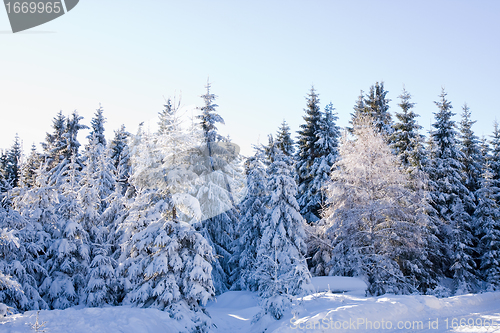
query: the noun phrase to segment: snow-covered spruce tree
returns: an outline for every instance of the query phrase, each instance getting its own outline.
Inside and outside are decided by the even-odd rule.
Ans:
[[[123,278],[120,276],[118,268],[118,261],[122,254],[122,236],[124,231],[120,228],[130,212],[126,208],[127,201],[124,198],[118,185],[112,194],[106,199],[107,203],[107,209],[100,215],[99,237],[100,243],[94,244],[92,252],[94,256],[90,266],[90,271],[89,276],[95,278],[96,286],[95,290],[99,290],[102,286],[106,286],[106,289],[112,291],[112,297],[103,300],[109,304],[113,302],[118,305],[122,300],[124,296],[124,287]],[[90,279],[87,288],[92,288]],[[109,272],[111,266],[115,268],[113,272]]]
[[[116,171],[116,176],[117,184],[120,188],[120,192],[122,195],[125,194],[129,185],[128,181],[131,171],[131,167],[129,150],[128,139],[131,135],[129,132],[127,132],[123,124],[118,131],[116,129],[114,138],[110,144],[110,156],[113,162],[113,165]]]
[[[367,116],[365,109],[366,109],[364,97],[364,92],[365,91],[361,90],[357,100],[353,108],[354,112],[352,113],[351,114],[351,118],[349,121],[350,127],[345,128],[351,133],[353,132],[354,127],[353,127],[358,118],[365,117]]]
[[[77,199],[79,187],[78,183],[79,179],[76,156],[72,156],[70,161],[61,171],[59,203],[57,207],[57,215],[58,219],[52,233],[53,242],[48,249],[46,267],[49,275],[43,282],[40,288],[44,298],[52,309],[64,309],[78,304],[86,286],[86,279],[90,257],[89,241],[88,234],[78,220],[81,213],[80,205]]]
[[[35,186],[36,180],[36,171],[40,168],[41,164],[41,157],[37,150],[35,145],[33,144],[31,148],[31,151],[25,162],[21,166],[21,171],[20,178],[22,187],[31,188]]]
[[[187,223],[179,221],[174,221],[162,217],[132,237],[130,244],[131,251],[130,255],[134,260],[134,264],[128,268],[128,274],[137,276],[140,281],[126,296],[125,303],[129,302],[144,307],[155,307],[169,312],[172,317],[180,321],[189,322],[187,329],[191,331],[206,331],[211,325],[211,320],[204,312],[202,306],[215,295],[211,277],[211,261],[213,261],[212,250],[205,239]]]
[[[245,170],[247,177],[247,194],[244,200],[240,203],[239,208],[242,213],[237,228],[238,237],[236,241],[233,257],[230,260],[235,262],[235,268],[232,273],[231,280],[233,290],[248,290],[255,291],[258,289],[258,285],[255,274],[257,251],[262,235],[262,230],[263,220],[266,215],[266,209],[265,204],[268,200],[267,193],[267,182],[266,167],[264,161],[265,156],[264,149],[260,147],[255,147],[255,155],[245,161]]]
[[[390,100],[386,98],[388,92],[384,88],[384,82],[377,82],[371,86],[369,92],[361,102],[363,91],[354,108],[355,112],[352,116],[350,123],[355,124],[359,116],[365,117],[367,116],[374,120],[374,124],[378,131],[388,138],[389,138],[393,131],[391,116],[389,112],[389,104]]]
[[[340,129],[335,123],[338,117],[333,112],[334,110],[332,102],[325,107],[325,111],[321,123],[320,131],[316,132],[319,139],[316,144],[321,152],[321,156],[314,161],[312,168],[312,172],[315,177],[309,190],[311,194],[315,192],[315,200],[307,202],[305,206],[316,203],[316,211],[320,213],[326,203],[325,186],[329,180],[331,171],[334,164],[338,158],[338,150],[340,135]],[[305,228],[308,233],[308,238],[307,242],[308,248],[309,267],[312,275],[328,275],[328,268],[325,264],[330,261],[330,250],[325,248],[317,242],[324,237],[322,233],[324,231],[322,227],[317,227],[317,223]],[[314,217],[314,221],[318,222],[319,215]]]
[[[92,254],[93,258],[90,265],[88,275],[89,279],[83,296],[83,303],[89,306],[101,306],[107,304],[114,305],[117,301],[118,291],[120,287],[117,280],[116,273],[117,262],[111,255],[111,244],[105,242],[108,234],[102,231],[108,231],[102,227],[101,234],[102,240],[98,243],[93,245],[92,250]]]
[[[27,292],[28,286],[23,287],[26,295],[31,294],[30,298],[37,301],[29,309],[36,310],[49,307],[43,299],[36,297],[38,292],[43,293],[38,288],[49,275],[46,269],[46,255],[52,243],[52,236],[57,226],[58,217],[56,213],[56,210],[59,203],[57,189],[47,184],[48,176],[45,170],[47,168],[41,165],[36,172],[36,181],[34,185],[22,193],[22,195],[15,198],[13,202],[15,209],[20,212],[23,217],[27,222],[24,228],[20,230],[19,235],[22,245],[20,249],[18,258],[25,270],[31,277],[25,279],[36,292]]]
[[[89,143],[86,147],[86,152],[84,156],[84,167],[81,173],[85,173],[88,175],[88,179],[92,179],[92,185],[95,189],[97,194],[96,203],[98,208],[98,212],[101,214],[107,209],[107,198],[114,192],[116,184],[116,170],[110,157],[111,152],[107,147],[102,145],[99,140],[97,134],[93,134],[89,141]]]
[[[239,189],[241,188],[241,178],[237,176],[243,174],[239,167],[239,153],[233,150],[236,146],[230,144],[227,139],[218,134],[216,124],[219,123],[224,124],[224,119],[215,111],[218,105],[214,103],[216,96],[210,92],[210,84],[206,85],[206,94],[202,95],[205,105],[199,109],[202,113],[196,117],[200,120],[202,131],[202,140],[192,163],[192,170],[199,176],[193,192],[196,196],[200,204],[203,220],[197,228],[213,248],[216,259],[213,265],[212,275],[215,288],[217,294],[227,291],[230,286],[228,281],[232,268],[230,264],[233,244],[236,234],[235,230],[237,226],[239,216],[236,207]]]
[[[0,304],[5,304],[17,310],[19,308],[23,308],[28,302],[19,283],[8,274],[9,268],[9,259],[19,246],[19,240],[14,234],[14,230],[7,231],[6,227],[5,228],[0,229]],[[4,220],[5,216],[4,209],[0,206],[0,218]]]
[[[469,200],[464,202],[466,211],[470,216],[474,213],[476,202],[475,193],[480,187],[481,177],[483,166],[485,162],[482,157],[479,138],[475,135],[472,129],[472,125],[477,121],[471,121],[471,112],[466,103],[462,108],[463,112],[460,124],[460,149],[463,155],[460,161],[462,162],[464,177],[463,183],[470,193]]]
[[[103,213],[106,208],[107,203],[106,198],[114,192],[116,181],[115,182],[116,172],[114,161],[110,158],[113,152],[107,147],[104,132],[105,131],[104,126],[106,120],[104,116],[102,107],[100,105],[91,121],[91,129],[90,133],[87,137],[89,141],[86,147],[86,153],[83,158],[85,166],[88,170],[87,173],[92,175],[96,182],[95,186],[98,196],[98,207],[99,213]]]
[[[65,118],[60,111],[58,115],[53,121],[54,134],[47,133],[46,140],[42,145],[44,150],[43,157],[43,163],[47,168],[46,172],[50,173],[49,183],[61,186],[63,178],[62,173],[74,156],[76,165],[80,168],[81,164],[80,157],[78,153],[80,145],[77,138],[79,130],[89,128],[79,122],[83,119],[75,110],[70,117]]]
[[[495,119],[494,125],[494,129],[493,134],[490,141],[491,147],[491,156],[489,160],[492,174],[493,185],[500,188],[500,128],[497,121]],[[495,195],[495,199],[499,204],[500,200],[500,193]]]
[[[87,233],[93,233],[93,228],[99,223],[101,208],[101,199],[98,192],[97,171],[97,159],[102,153],[102,146],[98,146],[97,136],[93,135],[86,149],[84,156],[83,168],[81,172],[81,177],[77,194],[77,199],[80,206],[81,212],[78,217],[80,223]]]
[[[374,120],[361,118],[354,124],[353,132],[356,138],[349,140],[345,135],[340,148],[340,158],[335,164],[327,187],[328,207],[324,211],[322,224],[331,243],[322,245],[330,248],[329,275],[359,276],[369,284],[368,292],[373,295],[388,293],[411,293],[419,289],[424,290],[436,283],[430,271],[430,263],[427,258],[427,228],[428,218],[424,212],[425,202],[425,192],[414,190],[420,186],[410,186],[411,180],[408,175],[399,169],[397,159],[391,152],[383,136],[372,126]]]
[[[447,244],[444,254],[449,260],[440,259],[443,271],[448,273],[454,280],[454,290],[457,294],[477,290],[477,281],[475,272],[474,251],[473,247],[474,242],[471,223],[471,218],[467,211],[466,203],[473,202],[470,193],[463,183],[465,176],[463,172],[464,168],[460,161],[464,158],[462,153],[459,149],[455,122],[451,119],[453,115],[451,103],[446,99],[446,94],[443,88],[439,101],[435,102],[439,109],[435,114],[435,121],[432,125],[435,129],[431,132],[432,146],[426,171],[429,176],[429,181],[431,204],[437,213],[441,222],[438,236],[443,244]]]
[[[486,287],[487,291],[500,290],[500,205],[494,198],[496,193],[499,193],[500,189],[493,184],[492,173],[489,164],[486,164],[482,175],[481,186],[477,193],[478,204],[473,215],[474,223],[480,230],[479,233],[482,236],[479,242],[479,252],[481,253],[480,262],[480,266],[481,274],[486,282]]]
[[[423,128],[417,123],[416,119],[419,115],[414,112],[413,109],[415,103],[410,102],[411,98],[410,94],[404,87],[401,94],[399,97],[401,101],[398,105],[402,110],[401,114],[396,112],[395,116],[399,121],[393,125],[394,131],[391,136],[390,141],[392,142],[391,147],[399,158],[401,165],[407,173],[411,173],[423,170],[422,162],[423,164],[425,157],[423,145],[424,136],[418,132]]]
[[[8,197],[7,193],[11,188],[10,184],[9,183],[6,178],[6,171],[5,173],[7,162],[7,155],[3,153],[0,157],[0,207],[5,207],[9,204],[7,198]]]
[[[106,209],[102,212],[101,217],[102,224],[107,228],[108,236],[108,242],[111,246],[108,250],[112,255],[113,259],[116,260],[121,256],[121,237],[122,231],[120,227],[123,223],[124,219],[128,216],[128,211],[126,208],[127,201],[124,197],[129,190],[128,200],[132,200],[134,190],[129,191],[132,187],[129,182],[129,178],[132,170],[129,147],[128,143],[131,133],[127,132],[123,124],[119,130],[115,130],[115,135],[109,146],[107,151],[110,160],[107,161],[110,170],[113,170],[114,187],[114,191],[106,197],[105,202]]]
[[[88,235],[90,252],[89,258],[90,266],[88,274],[89,278],[83,296],[82,302],[89,306],[100,306],[104,304],[114,304],[116,300],[116,294],[117,285],[114,270],[117,265],[115,260],[111,256],[111,251],[112,244],[108,243],[109,232],[108,225],[105,225],[101,215],[105,210],[110,192],[114,186],[113,167],[107,155],[107,150],[99,141],[95,131],[86,149],[83,168],[77,198],[80,208],[77,220]]]
[[[44,163],[47,165],[47,170],[50,170],[59,164],[63,159],[63,151],[66,145],[66,140],[64,136],[66,129],[66,117],[62,114],[61,110],[53,120],[52,124],[53,134],[46,133],[46,137],[45,142],[42,143]]]
[[[321,122],[322,116],[319,104],[319,98],[313,86],[306,98],[308,104],[304,110],[306,114],[303,118],[305,123],[300,125],[301,130],[299,130],[297,139],[298,149],[296,157],[297,182],[298,188],[298,201],[301,213],[308,221],[313,220],[317,220],[318,213],[317,208],[320,203],[313,200],[316,193],[311,193],[312,186],[315,176],[312,172],[312,167],[316,158],[320,157],[320,152],[317,145],[318,138],[317,134],[321,129]]]
[[[79,150],[80,144],[77,138],[79,131],[83,129],[88,129],[88,126],[84,125],[80,123],[83,117],[78,115],[79,114],[75,111],[67,118],[67,122],[64,136],[66,140],[66,146],[64,152],[66,160],[71,160],[72,156],[76,158],[75,160],[78,165],[81,166],[81,162],[79,158]]]
[[[123,245],[122,256],[119,270],[125,278],[126,297],[123,302],[145,307],[153,306],[169,312],[172,317],[184,322],[188,331],[207,331],[211,325],[211,320],[204,312],[202,306],[215,295],[211,275],[211,263],[214,259],[211,248],[203,236],[190,225],[182,220],[200,219],[201,215],[198,201],[188,194],[190,184],[188,181],[193,175],[189,168],[192,151],[190,132],[182,130],[177,108],[172,108],[160,118],[163,125],[161,133],[157,133],[148,138],[142,133],[141,143],[136,142],[137,148],[132,158],[134,172],[130,178],[131,183],[136,189],[137,195],[123,224]]]
[[[388,92],[384,88],[384,82],[376,82],[375,85],[370,87],[370,90],[365,101],[366,108],[369,114],[374,120],[374,124],[377,129],[384,135],[389,136],[393,133],[391,116],[389,112],[389,104],[390,100],[386,98]]]
[[[0,288],[5,290],[0,291],[0,302],[4,303],[16,309],[16,311],[24,311],[44,309],[49,308],[38,292],[37,276],[46,273],[38,263],[38,257],[33,258],[29,251],[34,243],[32,239],[25,237],[26,243],[25,245],[20,238],[15,238],[5,241],[0,240],[0,274],[9,275],[10,279],[16,282],[17,288]],[[29,227],[25,226],[21,231],[13,230],[9,233],[6,228],[0,229],[1,237],[15,232],[21,236],[29,232],[23,229]]]
[[[263,298],[263,310],[257,317],[267,314],[278,320],[283,317],[284,313],[291,305],[292,297],[305,294],[312,291],[311,278],[304,255],[306,251],[304,226],[305,222],[299,211],[299,207],[295,197],[297,190],[297,186],[293,176],[294,168],[290,157],[283,154],[276,144],[271,147],[272,162],[268,170],[268,190],[270,196],[267,203],[268,211],[266,215],[262,220],[261,228],[262,236],[257,248],[257,254],[254,275],[257,282],[259,295]]]
[[[4,171],[5,172],[4,176],[6,181],[7,181],[11,188],[16,188],[19,184],[21,167],[21,163],[22,151],[21,142],[19,136],[16,134],[12,147],[7,151],[6,156],[6,163]]]
[[[105,129],[104,130],[104,125],[106,121],[106,119],[103,114],[103,109],[101,105],[99,103],[99,109],[97,109],[91,121],[91,130],[88,136],[86,137],[90,140],[89,141],[93,140],[94,135],[95,136],[98,144],[105,148],[106,145],[106,141],[104,133]]]
[[[301,212],[308,222],[317,222],[320,217],[320,212],[325,203],[325,198],[323,188],[327,181],[330,177],[331,169],[338,156],[338,147],[340,134],[340,130],[336,123],[338,118],[334,111],[335,109],[330,102],[325,108],[325,110],[321,117],[319,127],[315,135],[318,138],[314,145],[317,156],[311,165],[310,172],[312,179],[305,191],[303,195],[299,197],[298,202],[300,207],[302,207]]]
[[[38,293],[37,275],[42,275],[45,273],[38,260],[37,245],[43,242],[43,234],[35,234],[33,226],[30,221],[21,216],[18,212],[9,207],[4,208],[0,207],[0,275],[11,276],[8,279],[3,281],[3,286],[0,286],[0,302],[4,303],[12,307],[17,311],[23,311],[43,309],[47,308],[47,306]],[[9,279],[15,284],[7,283]],[[40,236],[39,240],[36,236]]]
[[[293,156],[295,151],[294,143],[292,138],[291,137],[290,127],[288,125],[284,119],[282,123],[277,133],[277,134],[276,138],[279,143],[279,148],[283,151],[285,155],[289,156]]]

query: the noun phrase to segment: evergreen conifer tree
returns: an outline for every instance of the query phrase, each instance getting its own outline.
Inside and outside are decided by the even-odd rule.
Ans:
[[[75,110],[70,117],[64,117],[60,111],[54,119],[53,124],[54,133],[46,135],[46,142],[41,144],[44,150],[43,159],[48,172],[50,173],[49,182],[56,185],[61,186],[64,178],[62,175],[68,164],[70,164],[73,157],[77,167],[81,169],[81,163],[79,153],[80,144],[77,137],[79,130],[89,128],[79,122],[83,119]]]
[[[415,170],[422,170],[422,164],[425,157],[422,144],[424,136],[418,133],[423,128],[417,123],[416,119],[419,115],[414,112],[413,109],[415,103],[410,102],[411,98],[410,93],[404,89],[399,97],[402,101],[398,104],[402,111],[401,113],[396,113],[395,115],[399,122],[394,124],[394,132],[392,133],[390,141],[392,142],[391,147],[398,156],[402,167],[409,173],[415,172]]]
[[[491,148],[491,156],[489,160],[492,174],[493,186],[500,188],[500,128],[497,121],[495,119],[494,126],[494,130],[490,140]],[[500,203],[500,193],[495,195],[495,200]]]
[[[338,156],[338,143],[340,135],[340,130],[336,123],[338,118],[334,110],[333,104],[329,103],[325,108],[324,112],[321,116],[319,127],[315,134],[317,140],[315,143],[315,150],[317,154],[310,169],[310,174],[312,179],[308,186],[304,188],[304,192],[298,199],[299,206],[301,207],[301,214],[305,217],[307,222],[315,222],[319,220],[321,210],[325,202],[325,198],[323,188],[327,181],[330,177],[331,169]]]
[[[316,193],[310,193],[315,176],[312,172],[312,168],[316,158],[321,157],[317,142],[320,138],[316,135],[321,129],[321,124],[322,116],[319,104],[319,98],[313,86],[306,98],[308,104],[304,110],[306,114],[303,118],[305,123],[300,126],[301,130],[298,133],[298,149],[296,157],[297,183],[298,187],[298,201],[303,215],[307,218],[312,214],[317,214],[316,208],[320,204],[312,198]]]
[[[478,203],[473,217],[474,223],[480,231],[481,238],[479,244],[479,250],[481,254],[480,261],[480,266],[481,274],[487,285],[487,290],[491,291],[500,289],[500,206],[497,200],[495,200],[495,194],[499,193],[500,189],[493,184],[493,176],[489,164],[486,164],[482,176],[480,189],[477,191]]]
[[[366,109],[364,96],[364,92],[365,91],[361,90],[357,100],[356,103],[353,108],[354,112],[352,113],[351,114],[351,118],[348,123],[353,127],[357,120],[358,119],[362,117],[366,117]],[[347,127],[347,130],[351,133],[352,133],[354,128],[352,127]]]
[[[191,169],[198,175],[200,183],[195,187],[196,193],[204,220],[198,228],[215,252],[216,260],[213,264],[212,275],[216,293],[221,293],[227,291],[229,287],[229,278],[232,268],[230,264],[233,244],[236,235],[235,230],[239,219],[235,200],[240,183],[237,175],[242,173],[238,168],[238,153],[231,150],[231,145],[226,143],[224,138],[217,133],[216,123],[224,124],[224,120],[216,111],[217,106],[214,102],[216,96],[210,92],[210,84],[206,85],[207,92],[202,97],[205,103],[200,109],[202,114],[198,116],[202,129],[203,141]]]
[[[293,177],[293,165],[290,157],[286,156],[276,144],[271,148],[272,162],[268,170],[268,188],[270,196],[267,203],[268,211],[262,222],[261,228],[262,236],[257,248],[255,277],[257,281],[259,294],[263,299],[263,314],[268,314],[272,317],[279,320],[291,304],[292,296],[302,295],[312,291],[311,278],[305,259],[306,248],[305,241],[304,220],[300,214],[298,204],[295,198],[297,191],[297,186]]]
[[[258,287],[257,281],[254,274],[256,267],[257,251],[262,235],[262,226],[267,212],[265,205],[267,201],[267,182],[266,169],[264,161],[264,151],[259,147],[255,147],[256,153],[244,163],[247,176],[247,194],[244,200],[240,203],[239,208],[242,213],[238,225],[237,232],[239,236],[236,240],[235,248],[232,260],[236,263],[236,267],[231,276],[232,289],[257,291]]]
[[[375,127],[385,136],[389,138],[393,131],[392,126],[392,122],[388,104],[390,100],[386,98],[388,92],[384,88],[384,82],[377,82],[371,86],[368,94],[363,99],[363,90],[354,108],[355,111],[353,115],[350,123],[354,125],[357,121],[357,119],[361,114],[363,118],[367,116],[373,119]]]
[[[293,155],[295,151],[293,139],[291,137],[290,127],[288,125],[284,119],[278,131],[276,138],[279,143],[279,147],[283,152],[285,155],[289,156],[293,156]]]
[[[45,272],[39,263],[39,249],[38,245],[43,242],[44,237],[43,233],[37,233],[34,225],[15,210],[10,207],[4,208],[0,207],[0,302],[4,303],[12,307],[17,311],[23,311],[45,309],[47,305],[40,296],[38,292],[37,276],[45,274]]]
[[[19,183],[21,172],[21,167],[22,149],[20,140],[18,135],[16,133],[13,146],[8,150],[6,158],[5,178],[6,180],[12,188],[17,187]]]
[[[445,264],[444,271],[448,270],[454,281],[454,289],[456,293],[469,292],[475,290],[477,286],[477,280],[474,273],[475,265],[473,258],[474,254],[473,246],[474,242],[471,222],[471,218],[467,211],[467,203],[473,202],[469,190],[462,184],[465,177],[463,172],[464,168],[461,162],[465,156],[459,149],[457,139],[458,135],[455,129],[455,122],[451,119],[453,115],[451,103],[446,99],[446,94],[443,88],[439,101],[435,102],[439,109],[435,114],[434,131],[430,132],[434,145],[430,154],[430,160],[426,170],[429,176],[430,195],[431,203],[441,221],[439,239],[448,246],[446,254],[450,261],[447,268],[445,261],[441,260]]]
[[[73,155],[69,163],[61,170],[62,184],[60,188],[61,192],[57,208],[58,216],[55,227],[52,231],[53,242],[48,249],[46,266],[49,276],[45,279],[40,287],[45,299],[51,308],[62,309],[77,305],[82,297],[86,286],[86,279],[90,256],[89,240],[88,234],[78,220],[81,215],[81,207],[77,201],[79,176],[76,156]]]
[[[41,164],[41,157],[37,150],[35,145],[33,143],[31,150],[31,152],[26,161],[22,164],[21,169],[21,176],[22,186],[29,188],[32,188],[36,183],[36,171],[40,168]]]
[[[126,294],[123,302],[146,307],[155,307],[167,311],[174,318],[189,323],[188,331],[206,331],[210,326],[210,318],[204,313],[202,306],[214,296],[214,289],[211,264],[214,260],[212,249],[202,235],[186,222],[201,218],[200,203],[189,194],[190,184],[189,180],[195,175],[190,169],[190,162],[193,152],[193,139],[190,133],[182,129],[177,107],[171,108],[168,113],[160,114],[160,119],[162,131],[151,135],[146,135],[140,131],[131,144],[133,172],[129,180],[137,193],[134,199],[127,202],[129,212],[118,232],[122,234],[122,246],[119,271],[123,279]]]
[[[78,114],[75,110],[71,115],[71,116],[67,118],[66,130],[64,136],[66,140],[66,146],[64,150],[65,157],[67,161],[70,161],[73,156],[74,156],[77,163],[81,165],[79,157],[79,150],[80,144],[77,138],[79,131],[83,129],[88,129],[88,126],[84,125],[80,123],[83,117],[78,115]]]
[[[479,138],[475,135],[472,129],[472,125],[477,121],[471,121],[471,112],[466,103],[463,107],[462,119],[460,123],[460,136],[461,140],[460,145],[460,149],[463,155],[461,162],[463,166],[464,178],[463,182],[470,194],[470,201],[465,202],[467,214],[471,215],[474,213],[476,202],[475,197],[475,193],[480,187],[482,169],[485,162],[483,159],[481,151]]]
[[[97,141],[97,144],[99,144],[103,147],[106,147],[106,141],[104,133],[105,129],[104,128],[104,124],[106,121],[106,119],[103,114],[103,109],[101,105],[99,105],[99,109],[97,109],[95,114],[91,121],[91,130],[88,136],[86,137],[90,140],[88,141],[93,140],[93,136],[95,136]]]
[[[120,188],[120,192],[122,195],[125,194],[130,184],[129,184],[128,180],[130,176],[131,170],[130,154],[128,142],[128,138],[132,135],[128,132],[127,132],[124,125],[122,125],[119,130],[115,131],[115,136],[110,145],[110,157],[113,163],[113,165],[116,171],[116,178],[117,184]]]
[[[56,166],[64,159],[63,152],[66,146],[66,140],[64,135],[66,131],[66,117],[62,114],[62,110],[53,119],[52,126],[53,130],[52,134],[47,133],[45,141],[42,145],[44,151],[43,155],[44,161],[47,166],[48,170],[50,170]]]

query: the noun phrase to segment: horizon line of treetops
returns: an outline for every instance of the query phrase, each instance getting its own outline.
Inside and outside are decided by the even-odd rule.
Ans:
[[[95,306],[129,304],[164,309],[174,318],[188,320],[187,331],[206,331],[212,323],[202,307],[216,295],[229,290],[256,290],[262,299],[260,316],[269,315],[279,320],[297,297],[312,291],[311,276],[336,275],[360,277],[367,282],[369,295],[419,293],[440,296],[500,289],[500,132],[496,120],[490,140],[474,135],[470,109],[464,104],[458,125],[444,89],[439,96],[429,137],[422,135],[410,93],[403,89],[393,120],[383,83],[376,82],[366,94],[361,92],[345,132],[336,124],[338,117],[331,102],[322,109],[314,86],[306,97],[305,114],[295,141],[285,120],[267,143],[255,146],[255,155],[244,158],[229,151],[231,146],[218,143],[230,140],[218,134],[217,125],[223,123],[208,83],[200,113],[187,129],[182,123],[179,107],[168,100],[159,115],[158,132],[146,134],[141,125],[134,136],[122,125],[108,144],[104,134],[105,118],[101,106],[91,121],[88,142],[81,151],[77,133],[86,127],[76,112],[66,117],[59,111],[39,153],[35,146],[24,160],[18,136],[0,159],[0,300],[16,311],[51,308],[61,309],[77,305]]]

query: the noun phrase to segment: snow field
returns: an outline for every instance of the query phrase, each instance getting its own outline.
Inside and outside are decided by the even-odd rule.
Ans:
[[[359,291],[342,293],[323,292],[316,293],[297,300],[282,320],[277,321],[266,316],[256,323],[252,322],[253,317],[260,311],[259,299],[256,293],[245,291],[234,291],[226,292],[207,304],[207,310],[215,324],[210,333],[305,332],[497,332],[500,328],[500,292],[464,295],[447,298],[419,295],[386,295],[378,297],[367,297],[359,296]],[[39,311],[39,323],[46,322],[44,329],[49,333],[83,332],[100,333],[150,333],[163,332],[172,333],[183,332],[183,323],[172,319],[165,312],[150,308],[145,309],[123,306],[98,308],[72,308],[64,310]],[[36,310],[6,317],[0,324],[0,333],[23,333],[34,332],[31,326],[36,321]],[[358,281],[345,281],[354,286]],[[475,325],[469,325],[473,319]]]

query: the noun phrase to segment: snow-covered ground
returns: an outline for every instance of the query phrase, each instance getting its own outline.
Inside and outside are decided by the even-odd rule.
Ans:
[[[500,332],[500,292],[442,298],[418,295],[406,296],[385,295],[380,297],[364,297],[362,293],[363,282],[357,279],[335,278],[314,278],[314,284],[318,292],[297,301],[294,306],[295,318],[290,314],[279,321],[265,317],[256,323],[252,322],[253,317],[259,312],[259,299],[255,293],[242,291],[225,293],[206,306],[211,316],[215,325],[211,332],[226,332],[230,333],[249,332],[356,332]],[[74,308],[63,310],[39,311],[39,323],[46,322],[43,328],[48,333],[71,332],[80,333],[104,333],[127,332],[133,333],[150,332],[182,332],[182,326],[163,312],[155,309],[145,309],[121,306],[101,308]],[[34,332],[31,326],[35,323],[37,312],[32,311],[6,317],[0,324],[0,332]],[[334,294],[334,290],[345,291]]]

